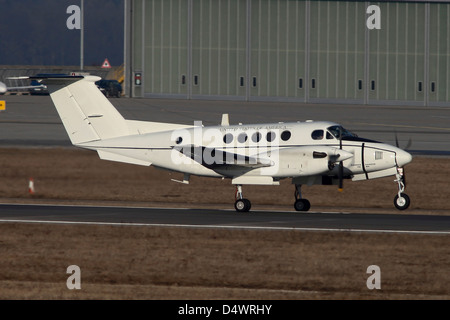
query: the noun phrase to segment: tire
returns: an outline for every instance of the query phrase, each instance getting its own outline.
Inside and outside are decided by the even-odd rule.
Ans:
[[[246,212],[250,211],[251,207],[251,203],[250,200],[246,199],[242,199],[246,202],[247,208]]]
[[[397,194],[394,199],[394,203],[395,207],[399,210],[405,210],[409,207],[410,203],[410,199],[408,195],[404,193],[401,193],[401,197],[400,198]]]
[[[238,212],[247,212],[250,210],[251,206],[251,202],[247,199],[238,199],[235,203],[235,210]]]
[[[295,201],[294,206],[295,210],[298,211],[309,211],[310,207],[310,202],[306,199],[299,199]]]

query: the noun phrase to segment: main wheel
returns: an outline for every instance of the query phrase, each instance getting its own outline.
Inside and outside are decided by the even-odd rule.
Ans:
[[[295,201],[294,206],[295,210],[298,211],[308,211],[310,208],[310,202],[306,199],[299,199]]]
[[[247,199],[238,199],[235,203],[235,208],[237,212],[247,212],[250,210],[251,206],[251,202]]]
[[[397,194],[394,199],[394,203],[395,207],[399,210],[405,210],[409,207],[410,203],[410,199],[408,195],[404,193],[400,193],[400,198]]]

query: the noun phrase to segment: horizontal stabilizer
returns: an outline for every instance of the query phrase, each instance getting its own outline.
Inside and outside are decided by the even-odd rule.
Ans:
[[[116,153],[101,150],[97,150],[100,159],[105,160],[120,162],[138,165],[146,166],[150,166],[151,162],[138,159],[123,155]]]

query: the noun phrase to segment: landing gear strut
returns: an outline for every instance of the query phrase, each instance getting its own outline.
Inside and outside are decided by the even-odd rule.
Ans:
[[[235,198],[236,200],[235,204],[235,208],[237,212],[248,212],[251,208],[251,202],[247,199],[243,198],[242,185],[237,185],[236,190]]]
[[[394,199],[394,203],[395,207],[399,210],[404,210],[408,208],[410,204],[410,200],[409,196],[405,193],[404,192],[406,187],[405,184],[405,180],[404,175],[403,168],[397,168],[396,180],[393,180],[398,183],[398,193],[395,197]]]
[[[296,211],[308,211],[310,208],[310,203],[307,199],[303,199],[302,197],[301,190],[301,185],[297,184],[295,184],[295,191],[294,195],[295,199],[294,207]]]

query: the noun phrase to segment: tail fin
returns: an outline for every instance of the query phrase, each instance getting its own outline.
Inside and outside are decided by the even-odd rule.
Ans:
[[[68,76],[61,77],[61,76],[51,77],[29,77],[33,79],[41,80],[47,86],[54,104],[66,130],[73,145],[127,135],[129,131],[126,121],[122,116],[96,86],[94,83],[102,78],[94,76],[76,76],[72,77]]]

